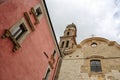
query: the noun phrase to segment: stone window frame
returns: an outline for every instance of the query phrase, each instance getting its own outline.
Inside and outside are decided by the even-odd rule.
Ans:
[[[102,60],[97,59],[94,59],[90,60],[90,70],[92,72],[99,73],[97,72],[102,72],[101,61]],[[93,65],[91,63],[94,62],[94,64],[99,67],[99,71],[98,69],[96,70],[94,69],[93,71]],[[96,65],[95,63],[96,61],[97,63]]]
[[[104,60],[101,60],[105,58],[99,56],[97,57],[93,57],[85,58],[89,61],[87,62],[89,67],[88,68],[89,72],[88,70],[89,74],[89,76],[94,75],[103,75],[104,73],[103,69],[104,71],[103,62],[102,61]],[[90,62],[92,60],[100,60],[101,64],[101,70],[103,71],[99,72],[92,72],[91,69],[90,65],[91,67]]]
[[[30,27],[31,30],[34,31],[35,31],[34,25],[33,24],[28,13],[29,12],[24,12],[24,15],[27,22]]]
[[[48,66],[48,67],[45,74],[43,79],[41,80],[49,80],[50,75],[51,71],[50,66]]]
[[[87,63],[88,68],[89,78],[91,75],[95,75],[104,76],[104,70],[103,72],[104,69],[102,59],[105,59],[102,57],[97,56],[99,57],[92,57],[86,58],[88,62]],[[100,60],[101,64],[101,72],[92,72],[91,69],[90,65],[91,67],[90,62],[92,60]]]
[[[92,42],[91,45],[91,47],[94,47],[92,48],[97,47],[97,43],[96,42]]]
[[[1,36],[3,39],[8,38],[10,38],[12,42],[14,45],[13,49],[11,50],[14,52],[20,48],[22,43],[27,36],[30,32],[30,30],[24,18],[21,19],[10,28],[5,30],[4,34]],[[25,29],[26,29],[26,31],[20,35],[19,39],[17,41],[15,38],[12,34],[12,33],[16,28],[20,27],[21,24],[23,24]]]
[[[36,5],[36,6],[31,8],[30,14],[32,14],[35,20],[34,24],[36,25],[40,23],[40,21],[39,21],[42,16],[43,13],[42,6],[40,4]],[[36,14],[36,9],[37,9],[40,8],[41,13],[38,17]]]

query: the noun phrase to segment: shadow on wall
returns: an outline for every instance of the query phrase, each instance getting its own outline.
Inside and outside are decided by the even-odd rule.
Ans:
[[[0,0],[0,4],[1,4],[4,2],[8,0]]]

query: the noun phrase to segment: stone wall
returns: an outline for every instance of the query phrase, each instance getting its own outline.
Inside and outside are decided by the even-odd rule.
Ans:
[[[113,45],[109,45],[109,41],[106,41],[94,40],[97,44],[97,46],[93,47],[91,46],[92,42],[92,41],[88,41],[81,46],[80,44],[81,47],[76,48],[76,49],[72,54],[66,55],[63,59],[63,60],[59,76],[58,80],[120,80],[120,48],[114,44]],[[100,60],[101,64],[101,67],[102,71],[100,72],[91,72],[90,65],[90,60]]]

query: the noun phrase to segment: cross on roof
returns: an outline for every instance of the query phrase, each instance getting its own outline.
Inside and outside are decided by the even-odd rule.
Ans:
[[[95,37],[94,33],[93,35],[92,33],[91,37]]]

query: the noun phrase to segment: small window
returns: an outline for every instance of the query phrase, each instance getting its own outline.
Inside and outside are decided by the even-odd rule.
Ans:
[[[35,18],[35,24],[34,22],[35,25],[40,23],[40,21],[39,21],[41,17],[42,11],[40,4],[36,5],[36,6],[31,8],[31,10],[30,14],[33,14],[34,20]]]
[[[19,40],[20,38],[27,30],[24,23],[20,23],[22,24],[18,25],[18,27],[14,29],[15,30],[11,32],[11,33],[14,38],[14,39]]]
[[[68,47],[69,43],[69,41],[67,41],[66,44],[66,49]]]
[[[56,53],[56,50],[54,50],[53,55],[54,57]]]
[[[97,45],[98,44],[94,42],[90,45],[93,47],[96,47]]]
[[[69,32],[67,32],[67,35],[69,35]]]
[[[24,18],[22,18],[22,19],[9,29],[6,29],[3,35],[2,36],[3,40],[5,38],[10,38],[10,39],[13,43],[14,47],[13,48],[13,52],[15,52],[18,48],[22,47],[20,45],[26,37],[30,32],[30,31],[26,23]]]
[[[91,60],[90,63],[91,71],[94,72],[101,72],[102,71],[101,66],[100,60]]]
[[[49,80],[50,70],[50,68],[48,68],[48,69],[45,76],[43,80]]]
[[[35,10],[36,14],[37,17],[41,15],[42,13],[41,9],[39,8],[41,7],[39,7]]]
[[[10,32],[13,38],[20,44],[22,43],[22,42],[25,38],[30,32],[30,31],[26,23],[24,18],[21,19],[21,20],[12,27],[10,28]]]
[[[62,49],[64,45],[64,41],[63,40],[61,47]]]

